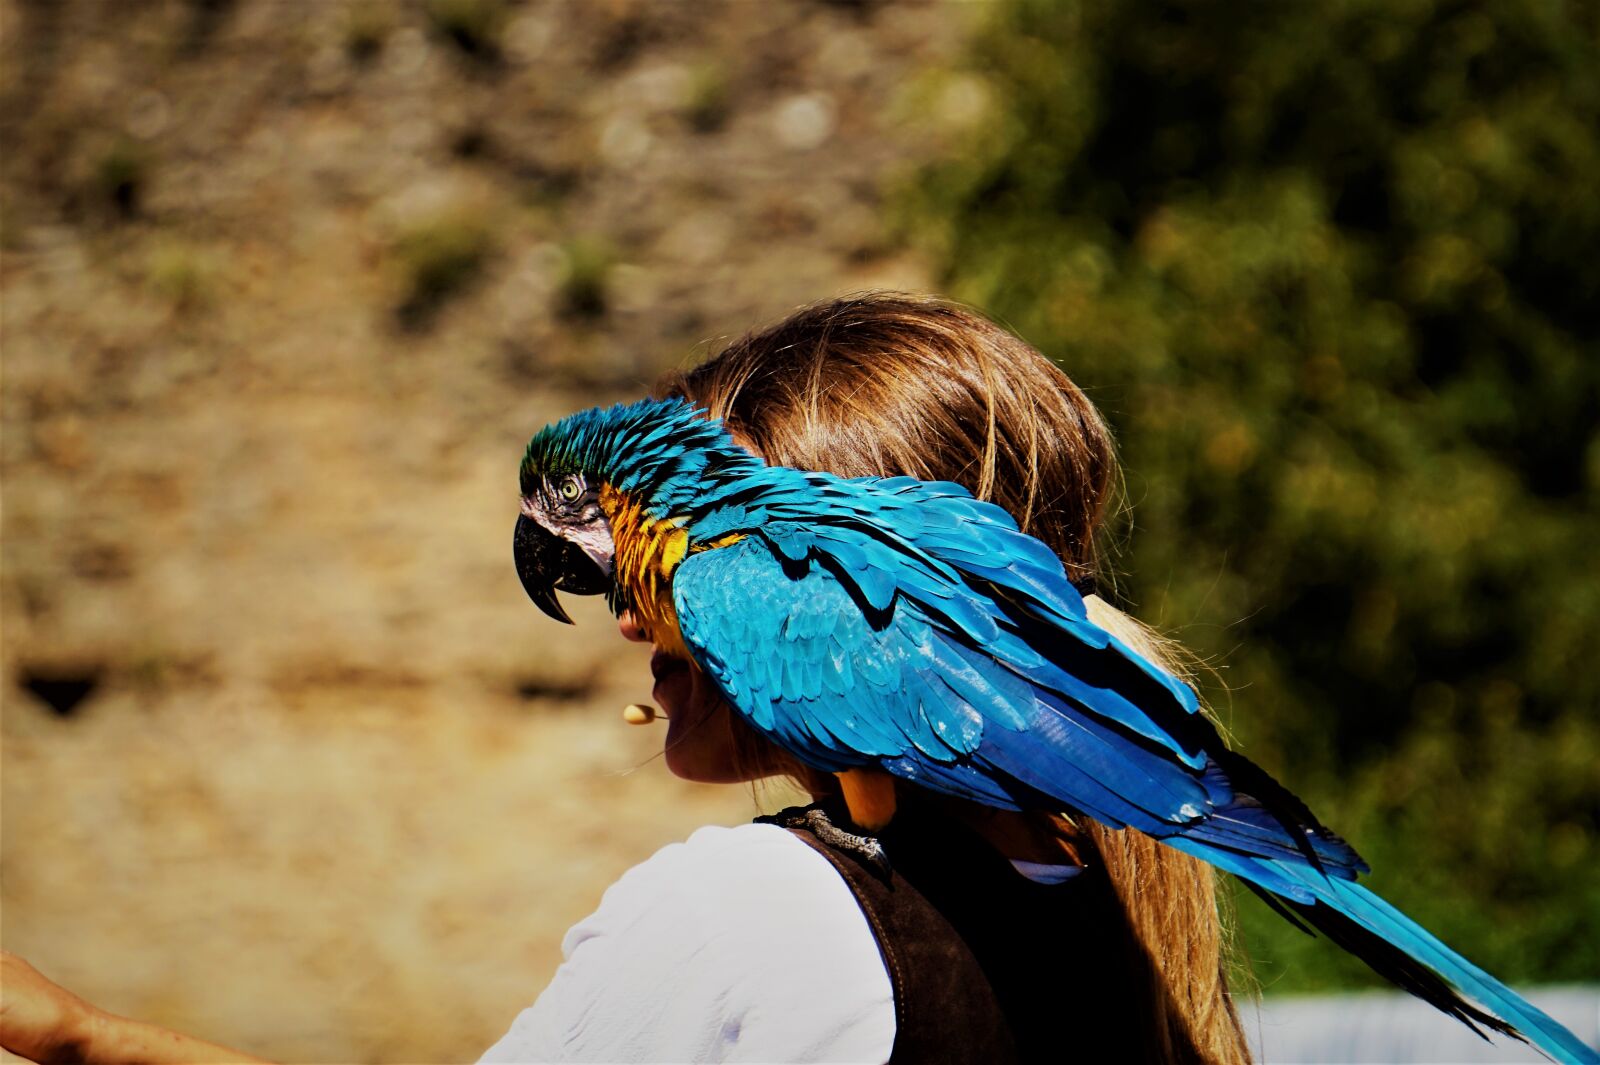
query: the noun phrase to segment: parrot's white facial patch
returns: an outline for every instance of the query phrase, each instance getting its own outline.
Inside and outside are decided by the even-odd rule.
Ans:
[[[569,475],[565,477],[544,480],[539,490],[521,500],[520,509],[523,516],[536,523],[554,535],[575,544],[606,574],[611,575],[614,552],[614,543],[608,520],[599,504],[598,492],[586,484],[581,476]]]
[[[563,535],[572,542],[578,545],[599,568],[608,575],[612,574],[614,545],[608,522],[602,513],[596,523],[569,529]]]

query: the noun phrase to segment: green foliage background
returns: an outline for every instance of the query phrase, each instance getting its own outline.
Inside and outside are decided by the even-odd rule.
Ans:
[[[1324,4],[1016,0],[993,9],[966,66],[945,87],[981,101],[982,113],[942,164],[920,175],[898,203],[904,230],[940,257],[947,291],[997,316],[1058,359],[1112,418],[1123,450],[1133,515],[1117,565],[1122,598],[1221,667],[1212,698],[1242,746],[1299,792],[1375,865],[1370,884],[1476,960],[1511,982],[1600,980],[1600,514],[1600,11],[1594,4],[1361,1]],[[1239,904],[1250,965],[1269,991],[1349,985],[1373,979],[1335,948],[1306,938],[1251,900]]]

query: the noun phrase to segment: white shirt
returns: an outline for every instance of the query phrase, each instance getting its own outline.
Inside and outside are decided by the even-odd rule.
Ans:
[[[774,825],[752,824],[734,828],[702,827],[684,843],[669,845],[625,874],[605,892],[597,911],[571,928],[562,942],[564,962],[537,1001],[516,1018],[507,1034],[483,1055],[481,1062],[886,1062],[896,1029],[892,987],[878,945],[852,892],[829,862],[793,834]]]

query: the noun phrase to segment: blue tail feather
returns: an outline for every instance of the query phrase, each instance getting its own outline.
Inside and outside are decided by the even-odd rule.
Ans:
[[[1238,876],[1271,905],[1306,930],[1315,929],[1360,958],[1381,975],[1473,1028],[1485,1027],[1527,1041],[1555,1061],[1575,1065],[1600,1065],[1600,1053],[1492,976],[1462,957],[1382,898],[1359,884],[1317,871],[1302,862],[1264,859],[1243,855],[1187,837],[1175,837],[1164,842]],[[1460,998],[1462,993],[1488,1009],[1488,1014]]]
[[[1303,869],[1302,879],[1318,878],[1324,890],[1312,889],[1329,904],[1368,930],[1430,966],[1439,975],[1483,1005],[1527,1039],[1557,1061],[1600,1063],[1600,1052],[1582,1043],[1569,1031],[1485,971],[1472,964],[1376,894],[1358,884],[1319,876]]]

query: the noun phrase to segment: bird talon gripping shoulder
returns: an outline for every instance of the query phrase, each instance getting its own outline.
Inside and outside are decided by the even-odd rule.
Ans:
[[[1058,558],[1003,511],[953,484],[901,478],[851,478],[767,465],[735,442],[720,423],[680,398],[581,411],[539,431],[529,443],[520,470],[522,504],[513,541],[519,577],[536,606],[565,622],[555,593],[606,594],[613,610],[634,609],[655,639],[698,664],[749,726],[815,770],[839,775],[854,820],[870,828],[892,818],[895,781],[1003,810],[1069,811],[1115,828],[1133,828],[1237,876],[1284,914],[1324,933],[1390,979],[1464,1022],[1526,1038],[1557,1061],[1600,1062],[1600,1054],[1355,881],[1365,863],[1266,772],[1225,746],[1186,685],[1094,624]],[[850,836],[870,854],[887,861],[875,839]],[[809,827],[838,831],[824,816]]]
[[[854,857],[882,879],[888,880],[892,873],[892,867],[885,847],[877,837],[867,833],[855,834],[836,825],[821,805],[814,804],[806,807],[789,807],[775,814],[756,817],[755,823],[771,824],[787,829],[802,829],[809,832],[819,841]]]

